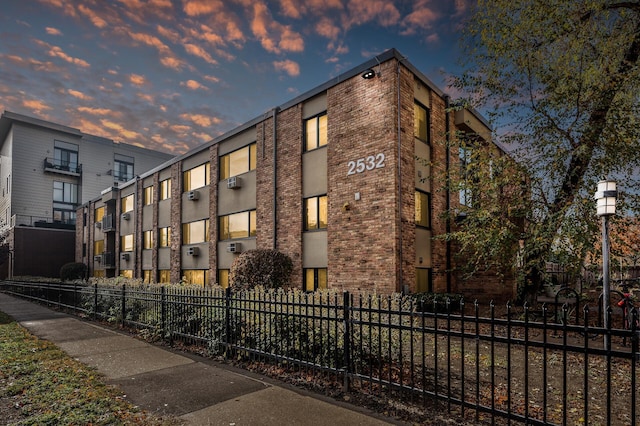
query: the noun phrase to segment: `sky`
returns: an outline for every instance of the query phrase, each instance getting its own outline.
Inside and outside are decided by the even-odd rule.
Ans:
[[[395,48],[445,92],[448,76],[458,70],[458,36],[473,0],[406,0],[394,2],[373,0],[3,0],[3,11],[0,17],[0,111],[12,111],[80,129],[86,133],[169,153],[182,154],[258,116],[391,48]]]

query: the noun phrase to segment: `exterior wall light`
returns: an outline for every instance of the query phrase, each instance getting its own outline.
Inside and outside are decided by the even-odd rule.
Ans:
[[[374,70],[370,68],[366,70],[361,75],[363,79],[371,79],[375,77],[376,75],[377,74],[373,71]]]

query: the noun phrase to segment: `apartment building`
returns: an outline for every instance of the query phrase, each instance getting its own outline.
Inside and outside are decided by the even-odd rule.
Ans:
[[[79,209],[76,244],[76,260],[88,264],[92,276],[122,276],[142,278],[151,283],[187,281],[204,285],[217,283],[226,287],[231,266],[238,253],[257,248],[276,249],[290,256],[294,264],[294,285],[306,290],[330,288],[362,292],[464,291],[467,284],[455,275],[451,245],[433,236],[444,234],[452,224],[442,219],[442,212],[455,208],[461,195],[447,189],[443,175],[460,167],[459,153],[448,148],[447,140],[458,130],[475,133],[477,139],[489,140],[490,130],[482,117],[470,110],[448,112],[448,97],[394,48],[203,145],[165,163],[121,186],[109,188]],[[489,280],[479,286],[488,297],[513,291]]]
[[[58,276],[61,265],[75,260],[75,235],[76,213],[79,206],[98,196],[104,188],[126,183],[139,174],[167,161],[171,155],[84,133],[78,129],[11,112],[5,111],[0,117],[0,227],[9,237],[9,257],[0,270],[4,276],[25,275]]]

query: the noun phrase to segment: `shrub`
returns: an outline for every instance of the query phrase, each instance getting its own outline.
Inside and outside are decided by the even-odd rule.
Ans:
[[[262,249],[250,250],[241,254],[236,258],[231,267],[229,280],[231,287],[235,290],[251,289],[260,286],[267,288],[279,288],[288,286],[293,268],[293,264],[290,257],[276,250]]]
[[[84,279],[86,275],[87,271],[87,266],[82,263],[67,263],[61,267],[60,272],[60,279],[63,281],[67,281],[79,279]]]

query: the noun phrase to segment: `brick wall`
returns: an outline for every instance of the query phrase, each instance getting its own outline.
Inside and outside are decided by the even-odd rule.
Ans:
[[[170,277],[172,283],[180,282],[181,278],[181,256],[182,234],[182,224],[181,220],[182,202],[182,163],[178,162],[171,165],[171,245],[170,243],[171,251],[170,255],[171,263],[171,268]]]
[[[210,284],[216,283],[218,282],[217,273],[217,253],[218,229],[219,222],[217,219],[217,205],[218,183],[219,173],[218,169],[219,165],[218,154],[218,144],[211,146],[209,150],[210,173],[211,181],[209,189],[209,216],[210,220],[209,225],[209,276]]]

